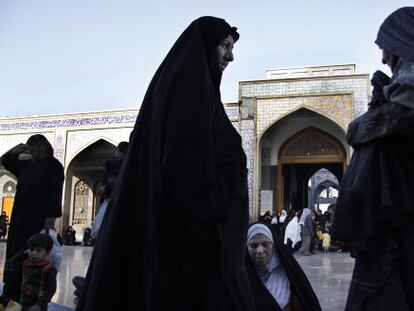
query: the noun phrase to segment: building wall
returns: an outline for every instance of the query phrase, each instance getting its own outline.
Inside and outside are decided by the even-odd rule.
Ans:
[[[242,137],[242,144],[247,156],[250,208],[250,215],[254,217],[258,211],[258,194],[260,187],[261,148],[260,143],[262,136],[278,122],[283,125],[283,118],[301,108],[305,108],[321,115],[333,123],[317,121],[319,127],[337,137],[345,145],[344,134],[349,123],[366,110],[370,90],[369,75],[354,75],[355,65],[347,65],[342,67],[328,66],[307,68],[305,71],[297,69],[289,75],[289,70],[284,70],[288,75],[278,75],[291,78],[273,79],[279,74],[275,71],[268,72],[268,76],[274,78],[265,80],[243,81],[239,83],[239,103],[225,104],[225,109],[230,120]],[[31,135],[41,133],[53,144],[55,155],[64,167],[66,172],[73,159],[86,148],[101,139],[116,145],[122,141],[128,141],[138,113],[136,109],[44,116],[35,116],[0,119],[0,156],[17,144],[26,142]],[[309,120],[293,121],[285,126],[277,141],[271,141],[272,155],[277,153],[277,149],[284,140],[308,124],[311,124],[317,120]],[[73,189],[64,189],[64,206],[70,206]],[[275,165],[278,161],[273,157],[270,164]],[[347,159],[351,151],[347,148]],[[325,72],[321,75],[318,71]]]
[[[354,74],[354,67],[347,68],[346,75],[336,75],[334,65],[322,75],[313,75],[311,71],[303,74],[299,74],[294,78],[271,79],[239,82],[239,94],[241,117],[241,126],[243,143],[247,155],[249,172],[250,216],[257,217],[259,213],[258,207],[261,176],[261,155],[260,140],[267,129],[298,109],[303,108],[313,111],[329,119],[345,132],[350,122],[366,111],[370,92],[369,75]],[[347,155],[349,161],[351,151],[348,147]],[[295,133],[289,133],[285,136],[290,136]],[[342,74],[344,68],[339,68]],[[246,135],[242,134],[245,129]]]

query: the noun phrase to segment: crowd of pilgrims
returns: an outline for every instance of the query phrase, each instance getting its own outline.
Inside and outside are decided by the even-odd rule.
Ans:
[[[315,254],[315,250],[324,250],[325,252],[334,251],[338,252],[347,251],[347,247],[345,241],[332,241],[331,234],[335,211],[335,204],[331,204],[323,214],[319,209],[313,210],[306,208],[298,210],[293,208],[289,211],[283,210],[272,215],[270,211],[266,211],[263,215],[259,217],[259,221],[268,225],[276,232],[279,238],[288,249],[292,253],[298,252],[306,256]]]
[[[346,139],[354,149],[352,160],[341,182],[337,204],[323,214],[309,209],[281,211],[274,215],[266,213],[256,222],[249,221],[249,211],[246,160],[240,137],[228,118],[221,101],[220,86],[223,70],[234,60],[233,47],[240,37],[236,27],[232,27],[222,18],[202,17],[192,22],[177,40],[155,74],[149,86],[128,144],[120,144],[113,158],[108,161],[100,189],[101,205],[94,226],[84,237],[84,244],[95,244],[86,276],[78,276],[73,281],[79,299],[75,310],[130,310],[221,311],[322,310],[308,279],[291,253],[295,250],[309,256],[317,245],[327,252],[331,249],[331,234],[334,241],[344,241],[337,249],[349,248],[356,261],[345,310],[414,310],[414,255],[413,200],[406,197],[414,191],[413,138],[414,102],[414,7],[404,7],[392,13],[380,27],[376,42],[383,51],[383,63],[388,65],[394,74],[391,78],[378,71],[372,77],[373,92],[369,110],[350,124]],[[2,165],[18,178],[16,194],[8,232],[3,294],[0,298],[0,309],[20,301],[23,310],[37,311],[46,309],[56,290],[56,276],[61,264],[58,251],[63,241],[68,244],[76,244],[76,232],[69,226],[62,240],[54,228],[55,219],[62,216],[61,204],[64,173],[62,165],[53,155],[53,147],[43,135],[36,134],[1,157]]]

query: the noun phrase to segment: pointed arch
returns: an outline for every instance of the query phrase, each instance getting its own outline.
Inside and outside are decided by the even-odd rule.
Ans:
[[[101,141],[108,143],[116,147],[118,143],[106,137],[102,136],[98,137],[96,137],[96,138],[90,141],[82,146],[75,152],[74,152],[72,156],[66,160],[66,164],[67,162],[65,169],[67,170],[72,162],[73,162],[73,160],[77,158],[77,156],[86,150],[90,147]]]
[[[279,150],[278,159],[278,163],[284,164],[289,163],[334,163],[343,162],[344,158],[346,158],[346,152],[341,142],[332,135],[313,126],[309,126],[293,135],[284,142]]]
[[[266,134],[269,130],[282,120],[294,115],[295,114],[302,111],[308,111],[313,113],[329,121],[339,129],[342,133],[344,137],[345,137],[347,130],[347,128],[343,125],[339,123],[330,116],[325,113],[324,112],[309,106],[301,105],[290,111],[280,115],[267,126],[263,129],[263,130],[258,136],[258,141],[260,145],[262,138],[267,135]]]

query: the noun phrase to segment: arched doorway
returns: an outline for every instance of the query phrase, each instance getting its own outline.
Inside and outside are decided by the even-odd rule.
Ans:
[[[288,139],[281,147],[279,151],[278,158],[277,179],[279,187],[277,187],[277,210],[288,209],[292,208],[301,209],[308,207],[308,181],[311,176],[322,168],[326,168],[335,175],[339,182],[342,178],[344,170],[346,166],[346,152],[341,142],[333,136],[326,132],[311,126],[300,131]]]
[[[115,145],[101,138],[87,147],[77,154],[72,160],[68,166],[66,173],[65,186],[64,213],[62,221],[63,233],[70,224],[77,232],[77,239],[81,238],[85,229],[92,226],[95,216],[96,206],[99,202],[96,198],[96,184],[101,180],[105,173],[105,162],[112,157],[116,149]]]
[[[326,168],[322,168],[312,175],[308,182],[308,206],[320,211],[322,213],[326,211],[329,205],[336,204],[338,194],[339,182],[335,175]]]
[[[289,209],[292,204],[297,203],[285,198],[297,198],[298,191],[302,193],[300,198],[301,206],[305,206],[309,203],[306,202],[308,182],[311,177],[323,167],[334,175],[337,180],[342,179],[343,168],[350,155],[350,149],[345,139],[346,131],[340,124],[318,112],[302,107],[273,122],[262,134],[259,141],[255,166],[258,169],[255,182],[258,192],[254,194],[255,210],[254,214],[256,218],[267,210],[273,213],[282,208]],[[330,157],[331,151],[328,147],[334,146],[333,150],[339,149],[334,158]],[[282,180],[281,176],[292,176],[292,178]]]
[[[16,191],[16,182],[12,180],[10,180],[5,183],[3,187],[2,202],[1,213],[6,212],[6,215],[10,218],[14,202],[14,199]]]

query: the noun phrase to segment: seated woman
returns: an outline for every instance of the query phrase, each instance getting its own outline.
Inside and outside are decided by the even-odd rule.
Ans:
[[[69,226],[67,230],[64,235],[64,244],[67,245],[75,245],[76,243],[76,232],[72,226]]]
[[[247,243],[248,249],[250,255],[247,259],[247,265],[252,288],[256,303],[256,310],[281,310],[285,311],[292,310],[307,310],[305,311],[321,310],[318,300],[306,276],[294,258],[283,246],[272,232],[271,228],[267,225],[263,223],[256,223],[251,225],[248,231]]]

